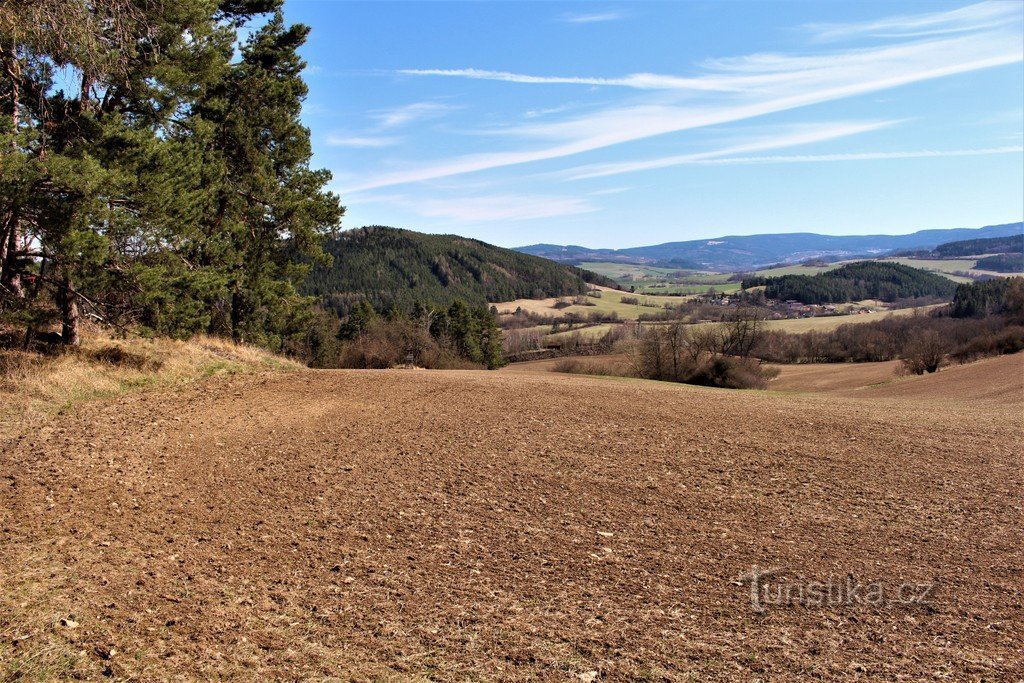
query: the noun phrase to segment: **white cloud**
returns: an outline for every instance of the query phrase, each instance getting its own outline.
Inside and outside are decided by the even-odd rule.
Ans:
[[[588,193],[591,196],[599,196],[619,194],[631,191],[636,188],[629,186],[625,186],[621,187],[615,187],[592,191]]]
[[[782,163],[882,160],[976,156],[1003,154],[1024,154],[1024,146],[1018,145],[990,148],[943,150],[896,151],[827,154],[742,157],[732,157],[694,160],[687,163],[704,165],[733,164]]]
[[[380,136],[348,136],[332,134],[326,138],[326,144],[333,147],[368,148],[382,148],[392,146],[400,142],[400,138],[396,137]]]
[[[529,220],[587,213],[598,209],[582,198],[539,195],[492,195],[475,197],[448,199],[417,199],[414,209],[426,217],[447,219],[465,222],[488,221],[508,221]]]
[[[980,30],[966,30],[960,34],[900,42],[891,45],[807,55],[756,54],[704,62],[693,77],[637,74],[620,78],[541,76],[474,69],[444,70],[406,70],[407,74],[483,79],[517,83],[607,85],[658,91],[658,100],[629,102],[552,121],[533,121],[500,130],[503,140],[515,135],[522,140],[514,151],[497,150],[470,154],[368,176],[348,191],[364,190],[570,156],[615,145],[669,133],[734,122],[831,101],[862,95],[937,78],[1024,61],[1024,37],[1016,26],[1000,19],[998,24],[985,23]],[[919,17],[915,20],[923,25],[946,25],[938,13],[932,21]],[[1010,3],[1014,14],[1024,20],[1024,3]]]
[[[456,77],[478,80],[486,80],[526,84],[558,84],[623,87],[645,90],[736,90],[737,86],[727,87],[724,83],[702,78],[686,78],[662,74],[640,73],[614,78],[567,76],[542,76],[468,68],[463,69],[405,69],[398,72],[406,75]]]
[[[836,40],[863,36],[892,38],[929,36],[985,30],[1008,25],[1020,25],[1021,3],[1013,0],[1002,0],[979,3],[949,11],[891,17],[876,21],[841,24],[809,24],[804,27],[813,32],[819,40]]]
[[[654,159],[582,166],[565,171],[568,179],[575,180],[609,176],[638,171],[658,169],[743,153],[783,148],[826,141],[877,130],[895,125],[899,121],[882,121],[878,122],[838,122],[826,124],[805,124],[785,133],[715,150],[697,153],[667,156]]]
[[[608,11],[610,12],[588,13],[564,13],[559,20],[570,23],[596,23],[620,20],[626,17],[625,13],[615,11]]]
[[[527,118],[535,118],[548,116],[568,111],[578,106],[578,105],[567,104],[555,107],[536,109],[525,112],[524,116]]]
[[[387,110],[376,112],[372,115],[381,128],[393,128],[406,125],[415,121],[436,118],[455,109],[453,106],[436,102],[418,102]]]
[[[360,204],[379,203],[398,204],[427,218],[437,218],[462,222],[520,221],[588,213],[599,210],[584,198],[534,194],[500,194],[459,197],[415,197],[398,194],[366,194],[359,197]]]

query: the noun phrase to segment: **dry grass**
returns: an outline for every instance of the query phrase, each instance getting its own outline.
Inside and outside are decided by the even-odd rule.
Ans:
[[[674,306],[684,301],[684,297],[676,296],[662,296],[639,293],[633,293],[602,287],[593,287],[601,292],[601,297],[588,297],[589,306],[572,305],[560,308],[555,307],[560,301],[570,302],[576,297],[557,297],[539,300],[527,299],[495,303],[499,314],[512,314],[518,308],[528,312],[553,318],[561,317],[569,313],[574,313],[585,316],[595,313],[608,314],[616,313],[621,320],[636,320],[640,314],[656,312],[663,309],[666,304]],[[623,303],[622,298],[636,299],[638,303]]]
[[[632,374],[628,361],[624,356],[615,355],[613,356],[589,357],[568,357],[555,361],[550,368],[552,372],[588,375],[628,377]]]
[[[226,340],[202,336],[188,341],[138,338],[116,339],[100,330],[88,333],[79,349],[53,355],[13,350],[0,350],[0,436],[12,424],[36,414],[60,412],[88,400],[118,395],[134,389],[152,386],[173,386],[216,375],[272,369],[298,369],[300,364],[254,347],[238,345]]]
[[[831,331],[842,325],[875,322],[891,316],[901,317],[927,313],[943,304],[939,304],[910,308],[876,311],[868,313],[830,316],[819,316],[808,318],[798,318],[766,321],[765,328],[793,333],[799,333],[813,330],[824,332]]]

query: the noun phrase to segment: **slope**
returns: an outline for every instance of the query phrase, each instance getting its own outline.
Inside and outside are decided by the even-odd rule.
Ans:
[[[381,226],[373,226],[347,231],[328,243],[326,250],[334,257],[331,266],[315,266],[305,283],[304,292],[321,298],[332,308],[343,310],[356,300],[364,297],[380,310],[395,306],[409,311],[416,301],[447,306],[457,298],[476,305],[521,298],[541,298],[585,293],[588,282],[614,287],[616,283],[601,276],[545,259],[490,245],[480,241],[451,235],[432,235]]]
[[[937,410],[931,402],[737,392],[573,376],[421,371],[301,371],[207,383],[199,390],[148,392],[90,404],[77,413],[0,444],[6,458],[0,498],[0,661],[10,679],[227,680],[782,680],[1015,680],[1024,674],[1019,648],[1024,626],[1019,590],[1021,468],[1020,402]],[[928,604],[769,607],[753,612],[749,587],[737,580],[753,566],[780,568],[779,581],[880,581],[891,600],[902,583],[935,585]]]

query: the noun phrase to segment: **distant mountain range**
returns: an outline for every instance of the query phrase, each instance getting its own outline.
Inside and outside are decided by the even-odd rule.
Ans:
[[[833,236],[813,233],[795,233],[728,236],[711,239],[671,242],[657,245],[622,249],[595,249],[574,245],[538,244],[516,248],[517,251],[569,264],[598,261],[654,265],[725,272],[750,270],[778,263],[791,263],[820,258],[835,260],[862,257],[875,257],[906,250],[931,250],[943,243],[962,240],[1011,236],[1024,233],[1024,223],[1019,222],[977,228],[931,229],[904,235]]]

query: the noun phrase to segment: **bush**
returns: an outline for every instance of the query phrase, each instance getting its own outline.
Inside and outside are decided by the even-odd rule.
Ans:
[[[761,365],[756,359],[730,356],[715,356],[708,362],[701,364],[696,370],[686,381],[690,384],[735,389],[763,389],[767,387],[768,381],[779,374],[779,370]]]
[[[919,375],[936,372],[943,363],[949,348],[949,344],[936,330],[926,329],[915,333],[905,348],[901,359],[906,372]]]
[[[908,353],[908,347],[918,334],[930,330],[944,340],[950,350],[964,349],[961,353],[964,357],[987,355],[1010,352],[1013,347],[1013,334],[1009,333],[1000,341],[994,341],[1012,321],[1002,316],[960,319],[953,318],[941,310],[929,315],[891,316],[875,322],[843,325],[830,332],[812,331],[800,334],[789,334],[779,331],[769,331],[762,336],[752,354],[766,361],[782,363],[865,362],[885,361],[900,358]]]
[[[959,363],[963,363],[991,356],[1014,353],[1024,350],[1024,326],[1012,325],[1002,330],[976,337],[958,346],[950,355],[951,359]]]
[[[648,328],[632,347],[630,356],[635,377],[726,388],[763,388],[775,372],[762,366],[759,360],[750,357],[752,350],[759,344],[761,335],[760,322],[748,312],[739,311],[732,321],[715,325],[692,326],[680,321]]]
[[[557,362],[552,368],[552,372],[592,375],[615,376],[628,376],[628,369],[623,367],[621,363],[606,359],[594,359],[566,358]]]
[[[362,369],[384,369],[408,364],[431,369],[455,369],[480,368],[484,366],[461,358],[455,350],[442,346],[429,332],[416,322],[405,320],[390,320],[378,319],[371,322],[363,332],[354,339],[342,344],[339,360],[339,367]]]
[[[117,367],[122,367],[140,371],[155,371],[160,369],[163,364],[161,360],[128,350],[121,346],[115,345],[108,345],[94,350],[82,352],[91,359]]]

